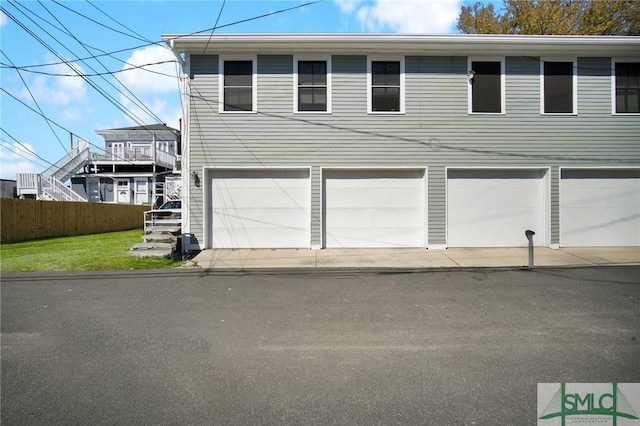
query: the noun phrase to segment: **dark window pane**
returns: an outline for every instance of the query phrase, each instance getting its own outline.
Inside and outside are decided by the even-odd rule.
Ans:
[[[396,87],[372,87],[372,111],[379,111],[396,112],[400,111],[400,88]]]
[[[501,113],[501,66],[500,62],[472,62],[472,68],[475,73],[472,82],[472,112],[487,113]]]
[[[640,63],[615,63],[616,91],[616,112],[621,113],[640,113],[640,106],[638,101],[640,94]]]
[[[320,87],[315,87],[313,88],[299,88],[298,95],[298,111],[327,111],[326,88]]]
[[[298,82],[299,86],[326,85],[326,61],[298,61]]]
[[[224,86],[252,86],[252,61],[224,61]]]
[[[252,87],[246,88],[224,88],[224,99],[225,103],[224,107],[224,111],[252,111]]]
[[[380,61],[373,61],[371,66],[372,74],[372,86],[400,86],[400,63],[397,61],[390,62]]]
[[[549,113],[573,113],[573,62],[544,62],[544,112]]]

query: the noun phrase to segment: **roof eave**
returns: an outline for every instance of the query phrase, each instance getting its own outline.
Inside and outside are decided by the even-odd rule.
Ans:
[[[244,53],[285,54],[308,52],[343,54],[380,53],[380,54],[401,52],[406,55],[434,55],[461,56],[484,55],[489,51],[491,55],[518,56],[567,55],[603,57],[620,56],[637,56],[640,51],[640,37],[596,36],[535,36],[513,35],[471,35],[373,34],[229,34],[199,35],[167,34],[162,39],[179,52],[205,54]]]

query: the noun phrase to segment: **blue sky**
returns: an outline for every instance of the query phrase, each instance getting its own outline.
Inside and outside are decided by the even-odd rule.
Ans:
[[[301,5],[308,1],[246,1],[234,0],[220,1],[62,1],[15,1],[1,0],[0,5],[5,13],[0,13],[1,72],[0,79],[0,178],[15,179],[15,174],[41,171],[64,156],[70,144],[68,131],[72,132],[74,141],[79,137],[89,140],[94,145],[103,146],[103,140],[94,130],[162,122],[177,128],[181,110],[179,91],[176,77],[177,66],[171,53],[163,47],[151,43],[161,41],[161,34],[188,33],[213,28],[219,15],[218,26]],[[217,31],[221,33],[326,33],[350,32],[453,33],[462,0],[324,0],[301,8],[240,24],[227,26]],[[55,123],[48,122],[38,113],[42,114]],[[98,148],[91,146],[92,152],[99,152]]]

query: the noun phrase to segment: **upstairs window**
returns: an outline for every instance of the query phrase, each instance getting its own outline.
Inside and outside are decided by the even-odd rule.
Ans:
[[[255,111],[255,85],[254,60],[222,60],[223,73],[222,84],[222,111],[229,112],[247,112]]]
[[[369,81],[369,112],[381,112],[404,113],[404,60],[370,60],[368,77]]]
[[[296,63],[296,91],[297,89],[296,100],[297,112],[329,112],[329,94],[328,61],[324,60],[298,60]]]
[[[541,113],[546,114],[576,114],[576,98],[577,83],[575,71],[576,67],[575,61],[551,61],[541,60]]]
[[[621,114],[634,113],[640,113],[640,62],[614,62],[614,78],[615,113]]]
[[[499,60],[469,60],[469,69],[468,73],[469,83],[469,113],[495,113],[499,114],[504,113],[504,59]]]

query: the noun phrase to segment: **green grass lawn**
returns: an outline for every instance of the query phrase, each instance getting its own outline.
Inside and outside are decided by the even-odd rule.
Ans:
[[[98,270],[118,270],[164,268],[178,266],[181,262],[155,257],[134,257],[126,254],[133,245],[142,241],[142,230],[137,230],[69,237],[64,237],[21,242],[0,244],[0,271],[5,272],[30,271]]]

